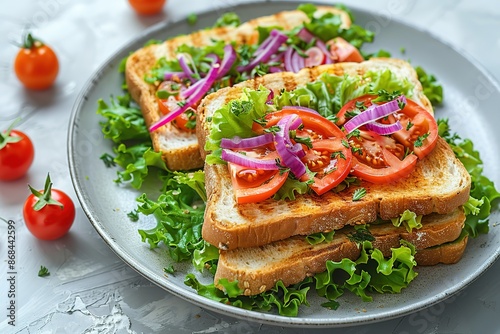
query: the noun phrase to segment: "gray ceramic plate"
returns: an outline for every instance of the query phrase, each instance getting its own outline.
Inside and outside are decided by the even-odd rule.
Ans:
[[[182,19],[157,26],[120,50],[93,75],[82,91],[74,107],[70,125],[68,150],[70,169],[75,189],[82,207],[95,229],[120,258],[148,279],[169,292],[208,309],[228,315],[255,321],[284,326],[323,327],[343,326],[384,320],[416,311],[443,300],[468,285],[491,265],[500,255],[500,229],[492,227],[490,233],[471,241],[461,262],[455,265],[419,269],[419,277],[403,293],[394,295],[375,295],[373,302],[365,303],[347,293],[340,301],[342,306],[335,312],[319,306],[323,300],[312,298],[310,307],[304,307],[297,318],[289,318],[273,314],[248,311],[218,303],[197,295],[193,290],[183,284],[184,275],[192,270],[189,265],[180,268],[176,263],[177,275],[166,277],[161,270],[171,263],[162,251],[151,251],[146,244],[142,243],[137,232],[138,223],[131,223],[125,214],[135,208],[135,199],[139,193],[126,187],[120,187],[111,181],[116,178],[115,170],[106,168],[99,158],[105,152],[111,152],[111,144],[102,137],[96,113],[97,100],[102,97],[107,101],[110,95],[119,95],[122,78],[117,70],[120,60],[134,50],[140,48],[149,38],[162,39],[191,31],[191,27]],[[464,137],[472,139],[486,161],[485,172],[500,186],[500,133],[496,127],[500,122],[500,114],[496,113],[500,96],[499,88],[484,71],[480,69],[468,58],[424,31],[420,31],[394,20],[388,20],[371,13],[353,8],[357,23],[362,26],[378,30],[375,43],[364,50],[384,48],[392,53],[411,60],[414,65],[421,65],[428,71],[435,74],[444,86],[446,97],[444,106],[437,110],[437,116],[449,118],[452,129]],[[295,9],[298,2],[269,1],[264,4],[244,4],[231,8],[244,20],[288,9]],[[221,13],[208,12],[198,16],[198,27],[210,26]],[[499,222],[499,211],[492,215],[492,222]],[[399,52],[403,46],[407,52],[403,55]]]

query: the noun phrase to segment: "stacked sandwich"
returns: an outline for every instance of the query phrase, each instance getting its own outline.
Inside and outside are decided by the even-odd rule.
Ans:
[[[387,257],[404,239],[416,248],[415,260],[420,265],[432,265],[440,263],[454,263],[460,260],[468,239],[461,235],[465,217],[462,207],[469,198],[470,176],[445,141],[437,136],[437,129],[429,102],[422,93],[422,88],[413,69],[408,63],[393,59],[373,59],[360,63],[341,63],[302,70],[296,74],[270,74],[209,95],[199,106],[199,145],[212,150],[205,166],[207,195],[208,199],[203,228],[203,238],[220,249],[220,253],[215,282],[223,278],[238,282],[245,295],[254,295],[271,288],[280,280],[286,285],[298,283],[306,277],[324,271],[327,260],[340,261],[345,257],[355,261],[360,255],[360,242],[368,240]],[[302,160],[309,170],[313,170],[312,163],[324,160],[324,166],[334,166],[331,171],[317,169],[310,190],[287,199],[270,198],[254,202],[246,202],[244,193],[234,180],[257,169],[250,158],[237,160],[232,156],[239,154],[247,158],[254,149],[232,143],[246,143],[241,137],[218,140],[224,127],[217,123],[226,108],[237,101],[250,101],[249,94],[259,88],[265,92],[269,88],[275,95],[275,102],[291,91],[285,99],[302,92],[309,85],[338,83],[336,88],[330,86],[332,95],[344,81],[350,81],[352,94],[351,110],[341,109],[336,118],[344,133],[324,138],[325,134],[309,125],[317,120],[329,125],[331,121],[303,107],[269,104],[265,116],[271,121],[277,114],[298,115],[312,140],[312,149],[306,151]],[[373,82],[390,74],[392,83],[401,81],[407,85],[405,102],[398,104],[398,97],[388,102],[366,103],[381,97],[365,93],[373,90]],[[390,103],[396,106],[376,121],[362,122],[349,133],[346,129],[358,118],[371,111],[387,109]],[[301,180],[306,174],[292,176],[294,164],[282,166],[286,155],[277,157],[266,152],[260,159],[280,159],[277,175],[289,169],[289,178]],[[333,232],[333,237],[325,242],[311,245],[306,236]],[[314,185],[332,181],[327,191],[315,191]],[[402,124],[398,131],[380,133],[387,130],[395,120]],[[320,140],[341,142],[330,147],[316,144]],[[235,170],[233,164],[247,164],[246,169]],[[354,238],[361,226],[365,235],[361,238]],[[341,119],[349,112],[356,115],[348,121]],[[291,150],[297,149],[297,141],[292,138]],[[215,163],[219,154],[226,163]],[[328,179],[331,174],[338,174],[334,181]],[[376,130],[367,130],[375,123]],[[276,136],[272,145],[278,147]],[[394,120],[380,123],[383,118]],[[350,159],[348,167],[341,165]],[[348,179],[356,175],[357,182]]]
[[[461,207],[469,198],[471,183],[470,176],[445,141],[438,136],[432,108],[411,65],[401,60],[378,58],[365,61],[357,48],[361,43],[348,14],[336,7],[306,7],[301,10],[286,12],[253,20],[235,27],[218,27],[148,46],[132,54],[126,62],[126,78],[130,93],[140,106],[156,151],[160,152],[170,170],[189,170],[204,167],[207,197],[203,234],[204,240],[220,250],[214,284],[222,290],[227,287],[219,282],[236,282],[243,295],[255,295],[271,289],[280,281],[287,287],[325,270],[328,262],[358,259],[365,251],[365,242],[388,258],[395,248],[405,247],[411,250],[411,259],[420,265],[458,262],[465,248],[468,239],[462,232],[465,216]],[[320,37],[321,25],[333,23],[338,27],[333,37]],[[367,33],[364,42],[374,37]]]

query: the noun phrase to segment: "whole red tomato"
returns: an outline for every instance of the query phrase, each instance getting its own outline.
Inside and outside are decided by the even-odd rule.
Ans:
[[[75,207],[73,201],[67,194],[60,190],[56,189],[52,189],[52,183],[48,174],[43,191],[38,191],[29,186],[32,193],[26,200],[23,209],[23,214],[26,226],[31,233],[36,237],[43,240],[52,240],[57,239],[65,235],[71,227],[75,218]]]
[[[48,46],[28,34],[21,49],[19,51],[15,59],[14,68],[16,74],[18,78],[24,86],[30,89],[40,90],[48,88],[53,85],[59,70],[59,64],[58,59],[54,51]]]
[[[0,134],[0,180],[7,181],[14,180],[19,178],[26,174],[34,159],[34,147],[30,138],[24,133],[18,130],[13,130],[14,123],[4,132]]]
[[[139,14],[146,15],[150,15],[158,13],[161,11],[166,2],[166,0],[128,0],[133,9]]]

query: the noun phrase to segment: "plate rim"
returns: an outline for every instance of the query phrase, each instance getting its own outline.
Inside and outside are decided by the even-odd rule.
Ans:
[[[74,137],[78,127],[76,121],[84,104],[88,103],[87,98],[98,82],[112,64],[116,62],[120,55],[128,51],[133,51],[135,46],[152,35],[167,29],[173,25],[182,24],[187,17],[179,16],[155,24],[132,38],[107,57],[91,75],[83,85],[78,94],[72,107],[67,136],[67,156],[71,180],[79,202],[88,220],[103,240],[118,257],[139,274],[165,291],[203,308],[208,308],[220,314],[226,314],[244,320],[256,321],[272,325],[292,327],[315,328],[341,327],[368,324],[398,318],[422,310],[445,300],[467,287],[488,270],[500,257],[500,249],[496,250],[478,270],[459,286],[450,287],[445,291],[426,300],[420,301],[401,311],[389,312],[382,317],[368,314],[353,319],[339,319],[334,322],[326,321],[322,318],[285,317],[276,314],[245,310],[240,308],[220,303],[198,295],[194,290],[190,291],[177,286],[156,273],[141,267],[128,253],[124,248],[114,242],[113,237],[106,233],[104,226],[99,218],[92,215],[95,213],[87,199],[82,182],[86,177],[80,176],[75,163]],[[425,35],[445,46],[478,70],[494,88],[496,93],[500,93],[500,84],[483,65],[467,52],[451,44],[429,31],[403,21],[396,17],[392,17],[393,21]],[[224,10],[232,8],[252,7],[260,3],[273,3],[285,6],[304,2],[299,0],[264,0],[262,1],[245,1],[233,6],[227,6],[219,9]],[[380,15],[372,11],[351,4],[347,6],[354,12],[358,12],[375,17]],[[197,13],[197,17],[214,15],[217,9],[209,8]],[[322,2],[313,1],[306,1],[317,5],[328,5]]]

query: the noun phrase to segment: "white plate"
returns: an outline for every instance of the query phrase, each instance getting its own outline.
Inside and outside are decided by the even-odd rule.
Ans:
[[[106,168],[99,158],[104,152],[112,152],[111,143],[102,137],[99,125],[100,117],[96,114],[97,100],[102,97],[108,102],[110,95],[121,95],[122,77],[117,71],[120,60],[134,50],[139,48],[149,39],[163,39],[193,30],[183,18],[155,27],[118,51],[95,73],[84,87],[75,104],[70,123],[68,151],[70,170],[76,192],[81,204],[91,223],[107,244],[129,265],[152,282],[172,293],[193,303],[220,313],[259,322],[284,326],[323,327],[343,326],[384,320],[413,312],[443,300],[468,285],[489,267],[500,256],[500,233],[497,228],[492,228],[489,234],[470,240],[463,259],[457,265],[420,268],[418,278],[400,294],[390,295],[374,295],[374,301],[366,304],[348,292],[340,299],[341,307],[334,312],[319,306],[325,300],[310,296],[311,307],[303,307],[298,317],[290,318],[274,314],[249,311],[215,302],[197,295],[195,291],[183,284],[185,274],[191,271],[191,266],[174,264],[177,271],[175,276],[164,276],[162,269],[172,263],[163,250],[152,251],[146,244],[141,242],[137,229],[137,223],[131,223],[126,214],[136,207],[135,199],[140,193],[125,187],[117,186],[113,181],[116,177],[116,170]],[[389,21],[375,14],[352,8],[358,25],[376,28],[383,22],[383,29],[378,29],[375,42],[364,49],[368,51],[384,48],[396,56],[411,60],[414,65],[420,65],[437,77],[444,86],[445,104],[437,110],[437,117],[449,118],[452,129],[462,136],[472,139],[486,161],[485,172],[496,184],[500,186],[500,133],[496,128],[500,121],[500,115],[496,112],[500,94],[498,85],[468,58],[429,34],[394,20]],[[230,8],[244,20],[296,7],[298,2],[269,1],[264,4],[244,4]],[[221,12],[207,12],[198,16],[198,27],[209,26],[220,16]],[[498,209],[491,217],[492,222],[500,221]],[[405,55],[400,54],[401,47],[405,47]]]

